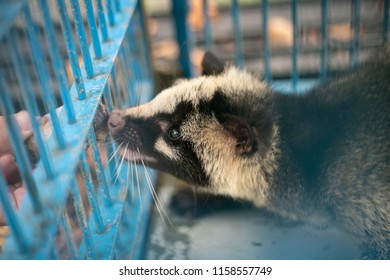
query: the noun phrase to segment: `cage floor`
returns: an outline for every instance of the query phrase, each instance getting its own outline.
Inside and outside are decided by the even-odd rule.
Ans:
[[[145,254],[146,259],[231,259],[321,259],[325,260],[346,259],[358,259],[361,253],[357,245],[349,235],[333,226],[329,226],[320,228],[305,224],[293,224],[262,210],[249,207],[242,207],[213,212],[198,218],[188,219],[179,216],[173,213],[165,206],[165,210],[154,209],[148,242]],[[169,183],[160,187],[160,198],[168,203],[176,188]],[[166,221],[160,214],[161,211],[165,211],[171,221]]]

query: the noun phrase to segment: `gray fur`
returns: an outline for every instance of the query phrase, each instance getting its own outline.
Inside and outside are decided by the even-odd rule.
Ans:
[[[142,160],[151,166],[173,174],[210,192],[250,201],[257,205],[294,219],[316,222],[320,219],[337,223],[352,233],[364,245],[366,258],[390,259],[390,50],[384,48],[378,55],[355,70],[322,84],[302,95],[286,95],[272,91],[268,86],[244,71],[231,67],[216,72],[206,71],[215,75],[183,81],[164,91],[149,103],[115,113],[125,120],[123,128],[115,127],[115,133],[111,133],[115,140],[128,146],[127,154],[127,160]]]

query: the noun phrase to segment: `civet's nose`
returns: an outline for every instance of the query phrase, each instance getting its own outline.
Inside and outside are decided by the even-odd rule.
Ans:
[[[108,123],[108,127],[110,134],[114,134],[121,130],[124,126],[125,125],[125,121],[120,112],[121,111],[112,111],[109,118]]]

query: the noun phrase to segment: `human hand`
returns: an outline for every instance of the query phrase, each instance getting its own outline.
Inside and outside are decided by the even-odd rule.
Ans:
[[[25,190],[22,184],[21,179],[15,160],[13,153],[12,148],[7,132],[6,125],[4,117],[0,116],[0,168],[5,176],[5,178],[9,187],[9,191],[12,203],[16,209],[18,208],[20,203],[24,196]],[[25,140],[32,136],[33,132],[29,116],[26,111],[22,111],[14,115],[20,130],[22,138]],[[0,206],[0,226],[6,223]]]

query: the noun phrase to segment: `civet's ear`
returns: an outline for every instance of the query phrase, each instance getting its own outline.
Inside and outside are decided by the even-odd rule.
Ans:
[[[251,154],[254,150],[254,139],[253,132],[246,120],[240,117],[234,115],[228,114],[222,114],[220,117],[223,126],[235,140],[235,147],[236,154],[240,155]]]
[[[201,67],[202,65],[202,75],[217,75],[223,72],[225,66],[223,62],[218,59],[212,52],[206,51],[202,60]]]

